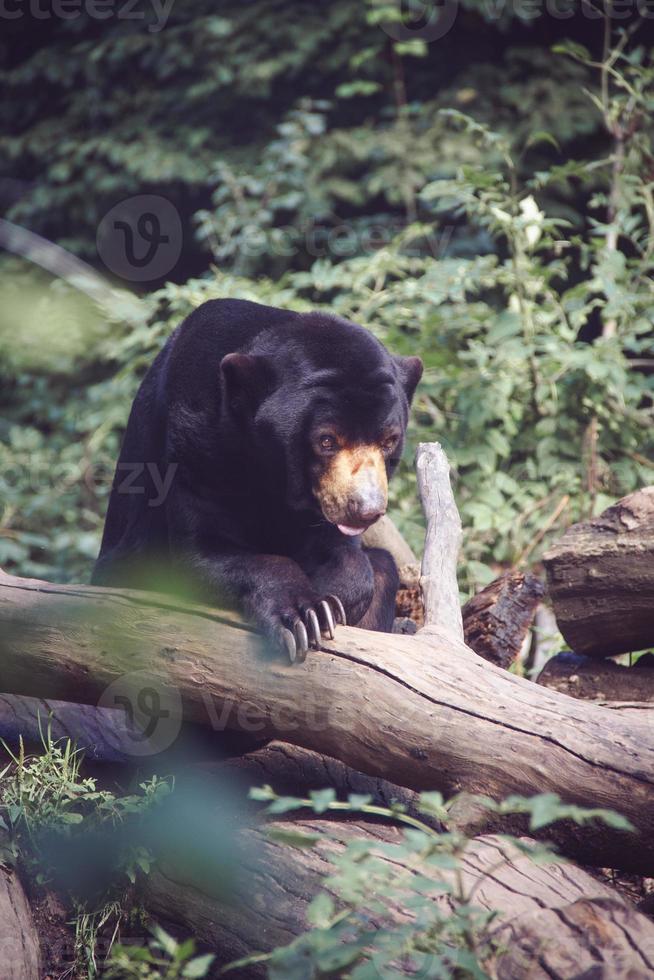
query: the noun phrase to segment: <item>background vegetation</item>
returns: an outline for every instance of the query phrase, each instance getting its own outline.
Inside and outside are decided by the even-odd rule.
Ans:
[[[428,368],[416,404],[409,442],[438,438],[451,456],[466,535],[461,587],[468,592],[493,577],[499,567],[535,561],[550,535],[652,479],[654,179],[652,29],[638,15],[571,3],[569,19],[530,5],[494,5],[462,0],[449,32],[428,43],[420,29],[397,41],[399,6],[365,0],[249,0],[185,0],[174,5],[164,26],[144,3],[141,19],[94,20],[83,9],[71,20],[12,20],[3,25],[1,85],[8,96],[0,110],[0,201],[7,219],[62,245],[109,276],[95,248],[98,225],[111,207],[134,194],[160,194],[177,208],[183,227],[182,257],[167,275],[146,283],[114,282],[122,290],[102,310],[80,293],[10,255],[3,258],[0,315],[0,566],[15,572],[61,580],[87,577],[98,546],[112,469],[135,388],[153,355],[185,312],[211,296],[241,296],[298,309],[322,306],[365,323],[399,353],[420,353]],[[394,515],[415,547],[422,545],[410,450],[394,491]]]

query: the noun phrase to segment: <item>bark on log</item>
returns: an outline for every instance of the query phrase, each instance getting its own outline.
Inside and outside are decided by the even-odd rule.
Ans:
[[[418,811],[417,804],[418,794],[394,783],[353,770],[341,761],[301,747],[278,741],[274,741],[249,753],[227,759],[201,762],[187,770],[195,781],[198,772],[210,779],[226,780],[244,791],[244,797],[251,787],[270,785],[278,795],[289,795],[306,797],[309,792],[331,787],[341,800],[351,794],[371,795],[376,804],[387,808],[397,803],[405,807],[407,812],[420,818],[424,822],[435,824]],[[184,772],[177,776],[177,785],[184,785]],[[260,812],[260,804],[255,804],[255,811]]]
[[[596,657],[606,657],[644,649],[654,644],[654,487],[647,487],[624,498],[592,521],[572,526],[566,533],[544,556],[550,594],[560,631],[574,652]]]
[[[17,872],[0,860],[0,977],[4,980],[41,980],[42,975],[39,939],[28,902]],[[0,846],[4,842],[0,836]]]
[[[465,641],[478,655],[502,668],[506,669],[517,659],[534,619],[537,607],[544,594],[544,587],[536,576],[519,572],[507,572],[471,598],[464,606],[462,612]]]
[[[258,737],[278,738],[342,760],[351,768],[417,790],[437,788],[450,795],[463,789],[499,797],[550,791],[580,805],[612,807],[624,813],[639,830],[635,837],[603,827],[570,828],[557,838],[559,845],[586,861],[652,874],[654,870],[654,727],[623,722],[617,713],[549,691],[482,661],[455,637],[431,631],[413,637],[391,636],[344,627],[300,668],[282,663],[236,615],[206,607],[180,607],[173,598],[142,593],[78,586],[59,586],[6,577],[0,583],[0,690],[96,704],[104,692],[103,706],[114,707],[117,694],[135,707],[147,691],[159,697],[159,714],[152,712],[153,738],[166,747],[176,738],[180,717],[206,725],[237,729]]]
[[[572,864],[536,864],[498,837],[488,836],[472,842],[463,859],[463,884],[466,892],[475,887],[474,904],[498,913],[491,933],[499,951],[492,975],[507,980],[562,980],[589,975],[620,980],[635,980],[651,976],[654,969],[654,924],[608,887]],[[382,843],[400,843],[403,834],[395,827],[361,821],[334,823],[314,818],[293,821],[293,829],[321,837],[314,849],[298,851],[267,837],[264,827],[240,831],[241,847],[249,858],[237,886],[238,899],[230,905],[216,900],[194,882],[179,880],[171,869],[153,871],[143,883],[143,903],[159,920],[179,922],[218,952],[223,963],[257,951],[268,952],[289,942],[307,928],[306,908],[332,870],[334,859],[354,836]],[[407,921],[407,909],[389,904],[388,915],[395,920]],[[433,903],[444,911],[452,907],[450,898],[434,894]],[[257,967],[233,975],[237,977],[265,976],[264,968]],[[434,876],[432,869],[412,866],[411,873]],[[379,856],[383,863],[397,859]]]

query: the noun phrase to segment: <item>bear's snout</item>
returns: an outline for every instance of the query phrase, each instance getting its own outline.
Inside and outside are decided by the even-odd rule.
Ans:
[[[321,475],[314,492],[326,519],[337,526],[345,534],[352,535],[359,534],[385,514],[387,506],[387,495],[388,489],[386,467],[381,449],[377,446],[357,446],[342,449],[332,457],[328,466]]]

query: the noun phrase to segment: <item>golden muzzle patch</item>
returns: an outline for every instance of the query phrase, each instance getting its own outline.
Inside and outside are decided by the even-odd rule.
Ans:
[[[314,486],[314,493],[327,520],[336,525],[345,534],[359,534],[385,513],[387,505],[388,482],[383,453],[377,445],[361,445],[353,447],[343,447],[325,462]]]

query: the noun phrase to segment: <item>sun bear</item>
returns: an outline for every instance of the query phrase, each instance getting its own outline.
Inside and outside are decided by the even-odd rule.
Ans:
[[[95,584],[145,587],[142,568],[178,569],[197,585],[209,602],[234,604],[293,660],[300,660],[341,622],[381,631],[391,630],[398,582],[394,562],[386,551],[362,547],[360,534],[383,515],[387,506],[387,485],[402,452],[411,398],[423,371],[420,358],[393,356],[367,329],[331,314],[291,312],[240,300],[212,300],[198,307],[172,334],[144,378],[134,400],[112,486],[101,549],[92,577]]]

